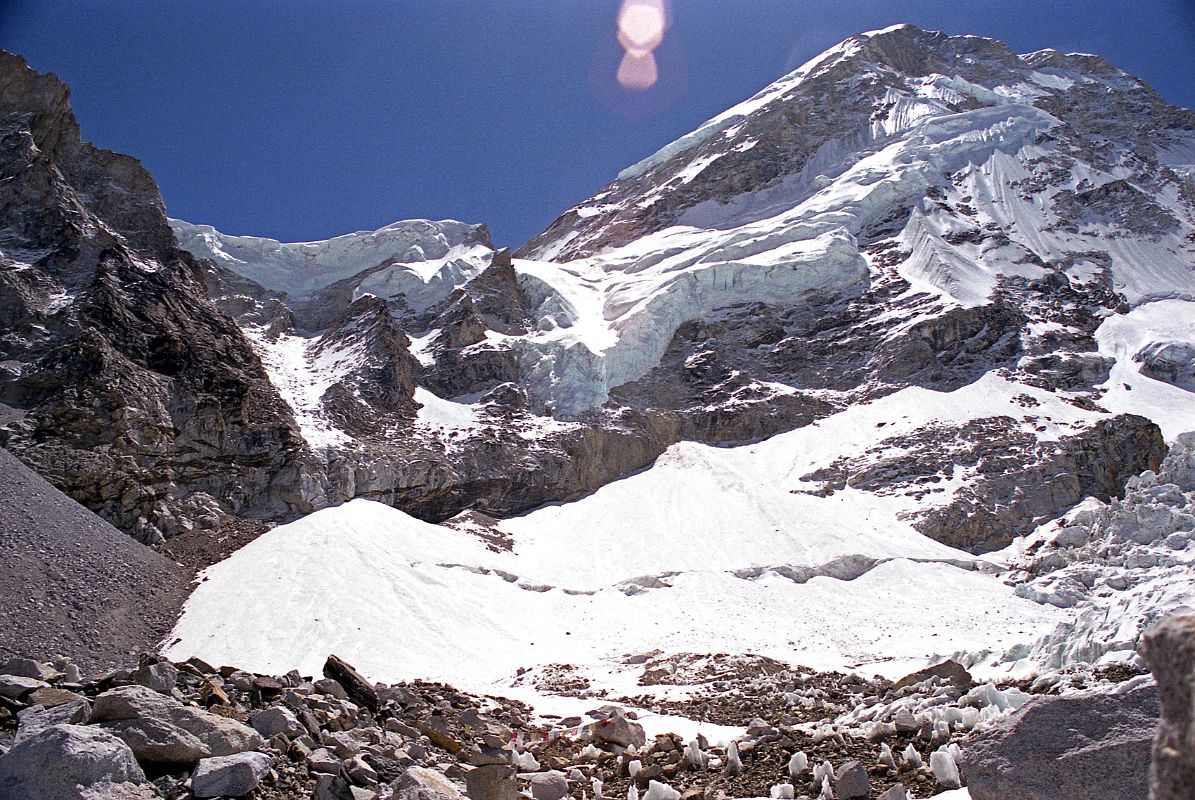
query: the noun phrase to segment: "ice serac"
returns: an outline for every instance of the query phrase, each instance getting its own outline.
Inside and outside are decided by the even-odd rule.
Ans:
[[[226,235],[209,226],[171,219],[170,224],[182,247],[266,288],[282,292],[295,299],[308,299],[326,288],[346,279],[355,279],[360,291],[387,298],[403,295],[410,306],[427,306],[479,271],[479,266],[493,248],[487,227],[448,220],[403,220],[373,231],[355,232],[320,241],[285,243],[264,237]]]
[[[319,502],[304,484],[305,447],[291,416],[239,328],[207,299],[197,258],[175,244],[155,183],[136,160],[85,144],[68,103],[68,89],[54,76],[35,73],[19,56],[0,52],[0,262],[0,443],[73,498],[144,541],[151,542],[228,514],[291,515],[311,511]]]

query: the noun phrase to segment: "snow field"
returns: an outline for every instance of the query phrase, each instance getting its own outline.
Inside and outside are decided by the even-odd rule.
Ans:
[[[821,669],[851,668],[896,675],[957,651],[1003,651],[1033,642],[1066,618],[1066,611],[1024,600],[991,574],[957,567],[975,559],[924,537],[894,516],[910,501],[846,491],[825,498],[791,493],[806,469],[932,420],[958,420],[1016,409],[1010,398],[1025,388],[992,376],[951,394],[909,389],[749,448],[714,448],[685,443],[672,447],[655,466],[573,503],[550,506],[500,524],[515,541],[513,553],[493,553],[472,535],[426,523],[383,505],[360,499],[272,530],[205,572],[172,636],[167,654],[181,659],[191,655],[261,671],[316,671],[333,651],[376,679],[437,678],[480,693],[506,691],[517,668],[567,662],[614,688],[633,689],[637,671],[620,666],[627,655],[653,651],[754,653]],[[842,555],[864,555],[879,562],[850,581],[817,575],[800,584],[767,567],[818,567]],[[1091,415],[1039,392],[1053,417],[1046,438]]]

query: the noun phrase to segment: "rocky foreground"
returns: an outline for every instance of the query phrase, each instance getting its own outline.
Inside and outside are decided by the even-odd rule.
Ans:
[[[1090,674],[1087,692],[1076,691],[1081,681],[1036,681],[1023,688],[976,683],[962,666],[949,661],[894,682],[837,674],[810,674],[803,681],[784,677],[797,709],[763,702],[758,679],[722,684],[724,697],[743,700],[743,713],[772,712],[748,721],[744,735],[724,744],[666,734],[648,737],[635,712],[614,704],[595,708],[583,718],[533,720],[531,709],[510,700],[466,695],[446,685],[418,681],[393,685],[371,684],[339,657],[329,656],[321,677],[256,675],[231,667],[215,668],[196,659],[176,664],[145,654],[137,667],[85,678],[71,661],[9,660],[0,674],[0,800],[245,798],[340,800],[493,800],[622,797],[658,800],[742,797],[903,800],[967,786],[974,800],[1087,797],[1097,785],[1103,798],[1142,798],[1148,789],[1152,746],[1153,800],[1192,798],[1195,725],[1190,713],[1195,675],[1195,617],[1173,617],[1151,630],[1143,647],[1157,682],[1130,669]],[[836,700],[851,703],[866,725],[845,725],[811,711]]]

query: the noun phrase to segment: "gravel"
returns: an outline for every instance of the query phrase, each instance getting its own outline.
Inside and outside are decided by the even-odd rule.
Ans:
[[[85,672],[109,669],[129,660],[129,655],[154,649],[172,627],[190,588],[190,572],[130,538],[50,485],[8,452],[0,448],[0,662],[18,655],[46,660],[58,656],[69,656]]]

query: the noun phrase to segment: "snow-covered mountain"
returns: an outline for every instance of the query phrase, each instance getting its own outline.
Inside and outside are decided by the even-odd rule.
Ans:
[[[538,678],[564,664],[592,685],[626,693],[644,659],[726,651],[818,666],[892,673],[953,653],[980,674],[1015,675],[1077,663],[1131,659],[1142,624],[1186,603],[1192,506],[1187,432],[1195,423],[1195,117],[1095,56],[1045,51],[1019,56],[997,41],[898,27],[852,37],[623,173],[514,253],[494,249],[484,226],[417,219],[321,242],[283,243],[166,219],[149,176],[120,157],[81,144],[61,85],[12,60],[0,105],[38,174],[13,169],[0,276],[12,290],[0,310],[0,441],[93,509],[150,543],[174,536],[203,542],[201,563],[218,560],[249,518],[284,523],[208,569],[188,604],[168,651],[272,671],[312,667],[334,648],[377,678],[438,677],[478,690],[546,694]]]
[[[353,381],[370,339],[298,326],[275,306],[296,285],[281,251],[336,252],[339,243],[256,244],[219,265],[262,284],[247,294],[218,272],[210,278],[219,301],[238,315],[311,444],[331,461],[370,459],[364,495],[396,507],[357,500],[274,530],[210,570],[187,606],[169,653],[242,662],[262,672],[316,663],[334,649],[382,680],[429,675],[482,691],[516,692],[547,702],[538,677],[562,665],[594,687],[630,693],[644,654],[754,653],[789,662],[893,674],[952,653],[979,674],[1007,677],[1083,663],[1130,661],[1144,624],[1191,604],[1189,441],[1163,462],[1167,444],[1195,426],[1195,117],[1095,56],[1044,51],[1019,56],[997,41],[896,27],[850,38],[626,171],[514,253],[475,251],[490,260],[437,300],[371,289],[361,261],[304,267],[304,286],[348,280],[335,302],[349,318],[366,301],[408,339],[395,357],[412,357],[403,443],[379,456],[375,436],[337,414],[331,389]],[[388,463],[418,436],[445,447],[434,511]],[[468,473],[513,430],[523,444],[501,498],[478,493]],[[509,516],[582,489],[573,479],[536,484],[566,463],[593,493]],[[201,231],[203,253],[225,253],[231,238],[175,221],[176,232]]]
[[[354,496],[375,497],[434,521],[469,508],[501,516],[581,494],[647,464],[673,442],[742,443],[765,438],[911,386],[950,392],[998,369],[1010,383],[1046,389],[1090,414],[1061,444],[1072,480],[1015,499],[1017,487],[1058,461],[1003,418],[917,434],[901,446],[983,462],[997,438],[1017,451],[999,470],[982,468],[954,506],[923,514],[922,530],[965,546],[998,546],[1090,494],[1107,497],[1130,475],[1155,465],[1161,449],[1144,418],[1097,426],[1107,413],[1139,414],[1174,436],[1188,427],[1194,249],[1195,114],[1168,105],[1143,83],[1093,56],[1045,51],[1019,56],[997,41],[898,27],[852,37],[623,173],[601,193],[571,209],[514,255],[491,251],[482,228],[417,220],[321,242],[286,245],[173,222],[184,244],[222,267],[208,274],[217,304],[239,318],[310,444],[329,464],[321,489],[332,502]],[[909,456],[887,466],[915,485],[932,458]],[[503,466],[513,457],[526,468],[513,478]]]
[[[494,250],[486,227],[452,221],[404,220],[374,231],[351,233],[322,241],[284,244],[269,238],[225,235],[206,225],[193,225],[180,220],[169,220],[180,246],[237,274],[298,300],[308,299],[338,282],[354,278],[357,290],[386,299],[402,297],[409,306],[420,310],[442,299],[455,288],[480,273]]]
[[[473,692],[528,700],[540,714],[580,715],[605,702],[656,709],[648,727],[687,730],[704,770],[699,733],[759,746],[759,791],[772,787],[799,740],[835,759],[870,757],[877,737],[914,748],[883,781],[950,788],[961,738],[1042,694],[1093,685],[1127,698],[1142,688],[1141,631],[1164,615],[1195,608],[1195,322],[1195,117],[1096,56],[1045,51],[1018,56],[998,41],[897,27],[852,37],[634,166],[515,252],[495,249],[484,225],[413,219],[320,242],[283,243],[168,219],[151,178],[132,160],[83,143],[60,82],[0,53],[0,447],[123,530],[202,571],[163,652],[268,673],[317,673],[333,651],[376,680],[439,679]],[[436,765],[420,734],[448,752],[449,722],[408,690],[390,686],[384,709],[343,664],[334,668],[375,717],[291,675],[277,681],[193,662],[168,682],[215,703],[212,686],[303,709],[296,724],[338,755],[367,752],[378,766],[310,755],[297,783],[309,795],[312,771],[339,770],[361,784],[400,761]],[[51,580],[62,569],[52,547],[27,553],[39,614],[79,605]],[[508,771],[505,728],[460,758]],[[680,739],[641,750],[646,770],[680,769]],[[576,759],[605,758],[604,778],[630,781],[634,762],[576,748]],[[949,656],[957,661],[893,685],[892,678]],[[139,675],[174,670],[145,658]],[[731,745],[721,775],[735,780]],[[939,747],[919,769],[919,747]],[[305,755],[276,736],[269,746]]]

